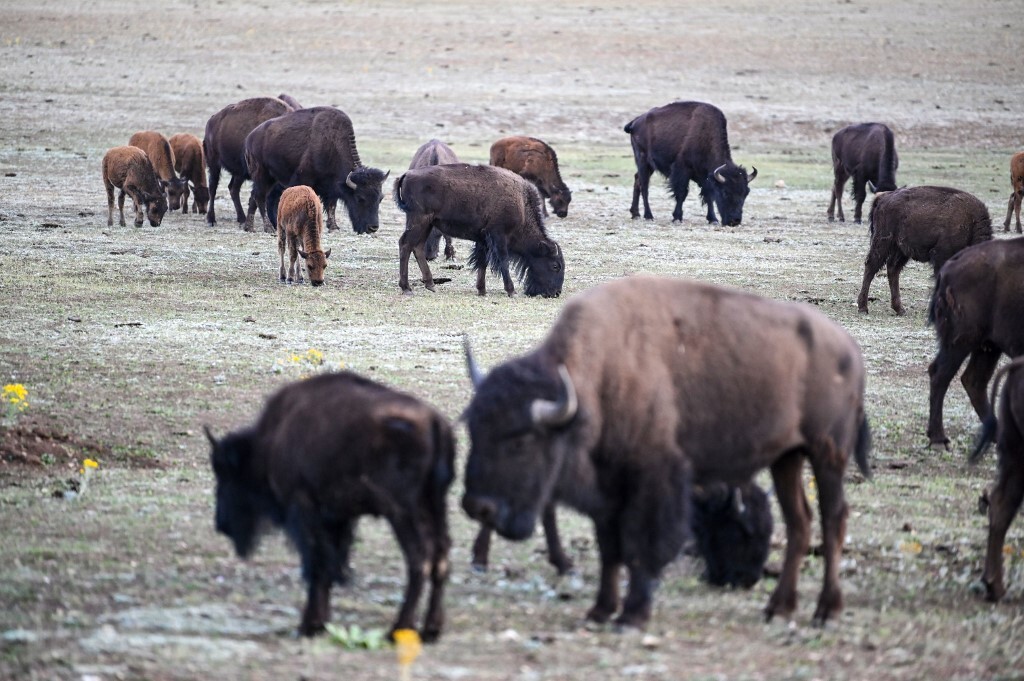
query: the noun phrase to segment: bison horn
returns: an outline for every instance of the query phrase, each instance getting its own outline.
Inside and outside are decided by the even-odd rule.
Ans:
[[[749,174],[747,179],[748,183],[753,181],[756,178],[757,174],[757,168],[752,166],[752,172]]]
[[[205,434],[212,446],[217,447],[219,443],[217,439],[213,434],[208,425],[203,424],[203,429]]]
[[[345,182],[348,187],[354,190],[358,188],[356,184],[352,179],[354,171],[350,171],[346,178]]]
[[[463,339],[464,352],[466,359],[467,369],[474,389],[478,389],[484,378],[472,355],[471,349],[468,336],[464,334]]]
[[[537,425],[551,427],[557,427],[567,424],[575,417],[578,407],[577,395],[570,375],[564,364],[559,364],[558,371],[565,389],[565,398],[559,401],[536,399],[531,403],[530,411],[532,422]]]
[[[725,183],[726,181],[725,177],[721,173],[722,170],[725,169],[727,164],[723,164],[714,170],[713,174],[715,179],[720,183]]]

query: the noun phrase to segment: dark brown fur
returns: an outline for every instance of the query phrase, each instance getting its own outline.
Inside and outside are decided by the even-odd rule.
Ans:
[[[208,189],[205,160],[201,141],[194,135],[186,133],[179,133],[172,136],[168,141],[174,157],[174,168],[182,179],[186,180],[181,199],[181,209],[183,213],[188,213],[188,202],[190,194],[190,182],[193,195],[192,213],[205,214],[208,208],[210,194]]]
[[[550,202],[553,210],[558,217],[563,218],[567,216],[568,206],[571,201],[571,192],[561,178],[556,153],[548,144],[536,138],[521,136],[512,136],[500,139],[492,144],[490,151],[490,164],[507,169],[518,174],[534,184],[542,196]],[[547,215],[546,206],[542,203],[543,215]]]
[[[160,178],[167,195],[169,211],[177,211],[181,204],[181,198],[187,187],[187,181],[178,177],[175,171],[175,161],[174,154],[167,139],[160,133],[155,131],[143,131],[132,134],[128,145],[137,147],[145,151],[157,174]]]
[[[310,283],[314,286],[321,286],[324,281],[324,272],[332,249],[322,250],[323,219],[321,202],[314,191],[305,185],[299,185],[285,190],[280,198],[277,231],[278,248],[280,257],[280,281],[290,283],[303,283],[302,266],[296,262],[300,255],[305,262],[309,275]],[[289,250],[290,260],[286,278],[285,257],[286,246]]]
[[[114,188],[120,189],[118,197],[118,206],[120,214],[120,225],[125,227],[124,210],[125,194],[131,197],[135,206],[135,227],[143,226],[143,209],[152,226],[159,226],[168,208],[163,186],[145,152],[135,146],[122,146],[109,149],[102,160],[102,174],[108,202],[108,227],[113,225]]]
[[[866,314],[868,310],[868,295],[871,282],[881,267],[886,266],[891,296],[891,308],[899,315],[905,314],[899,291],[899,274],[909,260],[931,263],[936,276],[944,263],[963,248],[992,239],[991,221],[986,207],[981,201],[967,192],[947,187],[918,186],[878,194],[873,202],[870,214],[870,244],[865,263],[863,281],[857,301],[859,311]]]
[[[844,127],[835,133],[832,140],[832,158],[834,174],[834,182],[827,215],[830,222],[834,220],[835,208],[838,207],[839,222],[845,221],[841,203],[843,190],[848,179],[853,178],[852,192],[855,202],[854,222],[861,223],[862,205],[866,199],[866,189],[870,184],[872,191],[891,191],[896,189],[896,172],[898,168],[898,155],[895,150],[893,132],[883,123],[863,123]]]
[[[217,439],[206,430],[212,446],[211,461],[216,478],[216,529],[232,539],[238,556],[248,558],[257,548],[262,530],[269,525],[282,526],[301,557],[308,595],[298,632],[309,637],[323,631],[329,619],[331,583],[347,581],[349,554],[359,516],[383,516],[391,524],[404,556],[408,578],[404,598],[391,631],[416,627],[416,609],[427,579],[432,591],[420,635],[429,642],[439,637],[444,623],[443,593],[448,574],[449,535],[447,526],[446,493],[453,477],[455,445],[450,424],[442,415],[419,400],[345,371],[294,382],[271,396],[255,425]]]
[[[1008,208],[1006,217],[1004,221],[1004,231],[1008,232],[1010,229],[1011,215],[1015,213],[1016,224],[1015,225],[1017,233],[1022,233],[1022,225],[1020,217],[1022,199],[1024,199],[1024,152],[1018,152],[1011,159],[1010,165],[1011,175],[1011,185],[1012,189],[1008,204]]]

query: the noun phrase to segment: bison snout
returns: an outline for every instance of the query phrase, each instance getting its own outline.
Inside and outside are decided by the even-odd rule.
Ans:
[[[379,228],[379,225],[374,224],[372,225],[368,225],[366,229],[366,232],[371,234],[377,232]]]
[[[313,287],[318,287],[323,286],[324,282],[323,280],[317,281],[310,280],[312,281],[310,282]]]
[[[468,494],[463,496],[462,505],[464,510],[471,518],[488,526],[494,525],[498,515],[498,505],[493,499]]]

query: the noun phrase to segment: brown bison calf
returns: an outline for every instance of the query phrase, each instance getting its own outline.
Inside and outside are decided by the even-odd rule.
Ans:
[[[507,169],[520,175],[535,185],[543,198],[550,202],[553,210],[558,217],[563,218],[567,216],[568,205],[571,201],[571,192],[562,179],[559,172],[557,157],[554,150],[546,143],[536,138],[521,136],[513,136],[500,139],[490,147],[490,164]],[[543,215],[547,216],[546,205],[541,203]]]
[[[1011,173],[1011,182],[1012,190],[1009,201],[1007,213],[1004,223],[1004,231],[1009,231],[1011,218],[1011,214],[1015,212],[1016,222],[1016,232],[1022,233],[1022,226],[1020,217],[1022,197],[1024,199],[1024,152],[1019,152],[1012,157],[1010,165]]]
[[[899,315],[905,315],[899,291],[899,274],[909,260],[931,263],[936,276],[945,262],[963,248],[992,239],[991,221],[986,207],[980,200],[966,192],[948,187],[920,186],[879,193],[873,203],[870,214],[870,246],[865,262],[863,281],[857,301],[859,311],[866,314],[868,310],[868,295],[870,284],[882,265],[886,265],[891,297],[891,308]]]
[[[174,169],[185,182],[183,188],[181,200],[181,209],[183,213],[188,213],[188,202],[190,194],[190,182],[193,195],[192,213],[206,213],[210,196],[207,181],[202,143],[195,135],[184,133],[179,133],[172,136],[169,141],[174,160]]]
[[[102,162],[102,173],[108,201],[108,227],[113,225],[114,188],[119,188],[118,205],[120,213],[120,225],[125,227],[124,210],[124,202],[126,193],[132,198],[135,209],[135,227],[141,227],[143,222],[143,207],[151,226],[159,226],[168,208],[162,185],[145,152],[133,146],[121,146],[110,149],[105,155]]]
[[[1005,593],[1003,578],[1003,548],[1006,534],[1024,499],[1024,358],[1018,358],[998,371],[992,386],[992,408],[986,417],[975,450],[969,459],[972,464],[977,462],[994,439],[997,443],[998,459],[998,475],[995,485],[988,494],[989,532],[985,565],[981,580],[987,600],[999,601]],[[1006,376],[998,422],[995,415],[995,402],[999,385]]]
[[[348,558],[358,518],[363,515],[383,516],[391,525],[404,556],[408,578],[403,601],[391,630],[415,628],[417,606],[426,580],[430,578],[431,590],[421,635],[427,642],[439,637],[444,623],[443,593],[448,574],[449,534],[447,524],[446,495],[454,473],[455,444],[450,424],[440,413],[418,400],[351,373],[324,374],[286,386],[270,398],[256,424],[218,439],[206,430],[212,449],[211,460],[216,479],[216,530],[232,539],[237,554],[244,559],[253,554],[266,525],[282,526],[301,557],[303,576],[309,591],[299,630],[306,637],[322,632],[329,617],[329,594],[332,583],[347,581]]]
[[[166,192],[170,211],[176,211],[180,207],[182,195],[187,188],[187,180],[178,177],[175,172],[175,158],[168,141],[163,135],[155,131],[142,131],[132,135],[129,141],[129,146],[137,147],[146,152]]]
[[[280,260],[280,281],[290,283],[303,283],[301,265],[296,263],[300,254],[306,264],[310,281],[313,286],[321,286],[324,282],[324,273],[331,250],[323,251],[321,247],[323,228],[322,205],[316,193],[309,186],[299,185],[287,189],[282,193],[278,209],[277,237]],[[286,279],[285,256],[286,244],[289,249],[290,260]]]

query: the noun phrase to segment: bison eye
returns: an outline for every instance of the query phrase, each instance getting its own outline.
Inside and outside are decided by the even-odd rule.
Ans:
[[[552,270],[557,272],[561,270],[561,266],[559,263],[555,262],[556,263],[552,263]]]

